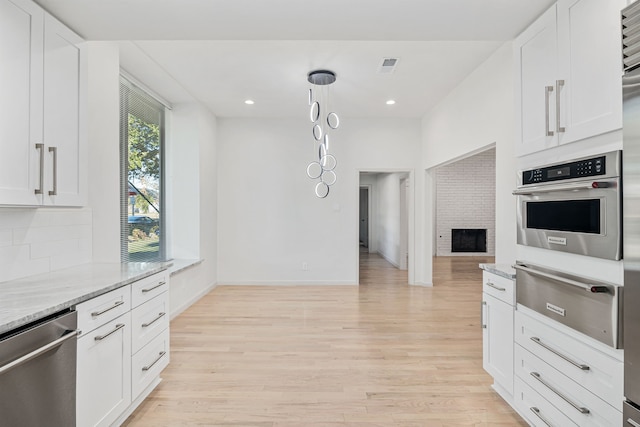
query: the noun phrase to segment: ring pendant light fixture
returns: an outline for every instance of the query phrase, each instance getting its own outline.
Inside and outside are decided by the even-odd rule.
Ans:
[[[318,180],[315,187],[315,193],[318,198],[324,198],[328,196],[331,186],[338,180],[334,170],[338,164],[334,155],[329,152],[329,132],[338,128],[340,123],[337,113],[329,110],[328,87],[337,80],[334,72],[326,70],[316,70],[308,73],[308,80],[313,86],[309,90],[309,105],[310,109],[309,116],[313,125],[312,130],[314,154],[317,155],[317,160],[311,162],[307,167],[307,174],[310,179]]]

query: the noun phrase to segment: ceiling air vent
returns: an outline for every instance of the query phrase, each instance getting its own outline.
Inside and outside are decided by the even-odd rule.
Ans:
[[[380,73],[392,73],[395,69],[396,66],[398,62],[398,58],[383,58],[383,60],[379,70]]]

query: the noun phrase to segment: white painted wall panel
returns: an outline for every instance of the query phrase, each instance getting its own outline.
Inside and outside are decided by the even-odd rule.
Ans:
[[[306,165],[316,157],[312,144],[311,127],[303,112],[300,119],[263,120],[219,118],[218,177],[220,184],[218,188],[218,262],[219,282],[239,284],[260,283],[316,283],[355,284],[358,276],[358,231],[359,171],[387,169],[414,170],[419,165],[420,142],[420,121],[411,119],[380,119],[374,120],[343,118],[339,129],[332,133],[332,149],[337,159],[337,182],[326,199],[316,199],[313,190],[315,183],[306,176]],[[309,267],[303,270],[303,262]]]
[[[423,142],[422,160],[424,167],[428,169],[477,152],[494,144],[496,148],[496,247],[496,263],[512,263],[515,259],[515,200],[511,193],[516,185],[516,169],[513,151],[514,137],[513,56],[510,43],[506,43],[472,73],[422,120]],[[430,231],[435,229],[432,217],[427,216],[424,223],[426,242],[432,242],[428,239]],[[427,191],[424,202],[426,206],[432,206],[435,195],[433,191]],[[432,254],[430,244],[425,244],[425,259],[429,262]]]

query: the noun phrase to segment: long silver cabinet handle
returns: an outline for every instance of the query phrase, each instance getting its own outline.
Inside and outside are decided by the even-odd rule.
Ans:
[[[634,421],[633,419],[629,418],[626,421],[626,423],[634,427],[640,427],[640,424]]]
[[[506,288],[504,288],[497,286],[491,282],[487,280],[486,285],[499,291],[506,291]]]
[[[161,351],[156,359],[150,364],[146,366],[142,367],[142,371],[147,371],[151,369],[166,353],[165,351]]]
[[[484,308],[487,304],[486,301],[481,301],[481,312],[480,316],[481,320],[481,327],[482,329],[486,329],[487,328],[487,324],[484,323]]]
[[[79,331],[75,330],[69,332],[61,337],[31,352],[0,367],[0,375],[9,371],[51,350],[54,348],[59,346],[66,341],[78,335]]]
[[[606,286],[588,284],[541,271],[531,268],[525,266],[520,264],[514,264],[513,268],[535,275],[546,278],[569,285],[580,288],[586,291],[594,293],[604,293],[609,291]]]
[[[154,323],[162,318],[166,313],[164,312],[162,312],[158,314],[158,316],[149,322],[145,323],[144,322],[141,326],[144,328],[148,327]]]
[[[92,312],[91,315],[92,317],[96,317],[101,315],[120,306],[124,304],[124,301],[117,301],[110,307],[100,311]]]
[[[161,281],[156,285],[150,288],[148,288],[142,289],[142,293],[147,293],[166,284],[166,282],[165,281]]]
[[[117,324],[114,329],[106,334],[97,336],[94,338],[96,341],[100,341],[104,339],[113,334],[119,330],[125,327],[125,324]]]
[[[531,340],[537,344],[551,352],[569,363],[578,368],[585,371],[590,370],[590,366],[576,362],[570,358],[542,342],[541,342],[540,338],[536,337],[530,337]]]
[[[618,185],[617,180],[613,179],[614,180],[591,181],[566,184],[555,184],[552,186],[546,185],[536,186],[529,188],[520,188],[512,191],[512,195],[527,195],[551,193],[563,191],[584,190],[590,190],[606,188],[616,188]]]
[[[39,187],[34,190],[35,194],[43,194],[44,178],[44,143],[35,143],[36,150],[39,150]]]
[[[539,373],[535,372],[531,372],[530,375],[532,376],[551,391],[561,398],[582,414],[589,414],[590,410],[577,404],[563,394],[545,381],[541,377]]]
[[[550,95],[552,91],[553,93],[554,87],[552,86],[545,86],[545,135],[548,136],[553,136],[554,132],[553,131],[549,129],[550,121]]]
[[[58,165],[57,158],[57,147],[50,147],[49,146],[48,151],[53,153],[53,189],[49,191],[48,190],[48,195],[52,196],[53,195],[57,195],[57,163]]]
[[[564,133],[566,129],[565,128],[560,126],[560,113],[561,109],[560,102],[560,91],[563,86],[564,86],[565,82],[564,80],[556,80],[556,131],[559,133]]]
[[[549,427],[553,427],[553,425],[541,415],[541,411],[536,407],[531,407],[530,409],[545,425]]]

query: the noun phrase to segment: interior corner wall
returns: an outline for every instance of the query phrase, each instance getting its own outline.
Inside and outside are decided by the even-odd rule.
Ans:
[[[515,110],[514,91],[514,75],[512,42],[507,42],[474,71],[441,102],[422,119],[422,164],[424,169],[429,169],[482,150],[494,144],[496,148],[496,246],[495,256],[497,263],[513,263],[515,259],[515,201],[511,193],[516,184],[515,158],[513,148],[514,141],[513,116]],[[429,230],[434,230],[434,218],[427,216],[424,220],[425,237]],[[435,196],[434,191],[427,191],[425,195],[425,206],[432,206]],[[425,261],[431,263],[431,244],[425,244]]]
[[[226,284],[356,284],[358,280],[359,171],[388,169],[413,170],[418,166],[420,145],[420,121],[416,119],[365,119],[343,118],[339,128],[332,133],[332,150],[337,159],[337,181],[326,199],[318,199],[314,193],[315,181],[308,178],[305,171],[307,164],[317,158],[317,150],[313,146],[309,121],[301,119],[262,119],[218,118],[218,174],[220,184],[218,188],[218,283]]]
[[[495,196],[496,163],[495,158],[495,149],[491,149],[436,169],[436,256],[465,255],[484,255],[491,256],[495,255],[495,211],[496,207]],[[452,229],[466,229],[486,229],[486,253],[452,253]]]
[[[93,262],[120,262],[120,169],[119,126],[119,83],[120,73],[119,50],[116,42],[86,42],[88,65],[88,79],[87,83],[88,99],[88,157],[89,167],[88,204],[93,214],[93,226],[92,230],[93,242],[92,256]]]
[[[378,175],[378,186],[377,197],[378,215],[377,222],[378,226],[377,237],[378,240],[377,245],[379,254],[396,267],[400,266],[400,193],[400,181],[407,176],[403,173],[383,173]]]
[[[175,104],[171,111],[171,125],[167,148],[167,184],[171,201],[167,211],[170,221],[172,258],[181,259],[198,259],[202,262],[172,275],[170,292],[171,308],[171,316],[174,317],[185,309],[215,286],[217,278],[217,183],[216,129],[217,118],[199,103]]]

